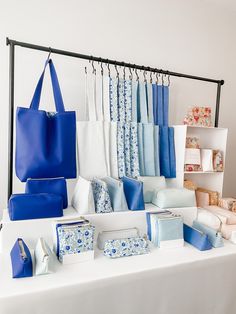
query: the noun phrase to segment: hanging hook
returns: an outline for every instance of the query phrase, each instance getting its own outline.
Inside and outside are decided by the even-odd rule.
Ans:
[[[94,60],[92,60],[93,57],[91,56],[91,60],[90,58],[89,63],[91,63],[92,67],[92,74],[95,74],[96,76],[96,68],[94,66]]]
[[[104,71],[103,66],[101,60],[99,63],[98,61],[98,65],[100,62],[101,70],[101,74],[103,77]]]
[[[146,70],[143,70],[143,75],[145,84],[147,82],[146,75]],[[143,66],[143,68],[144,68],[144,67]]]
[[[107,58],[107,65],[106,63],[108,71],[108,76],[110,77],[111,72],[110,69],[109,60]]]
[[[136,81],[139,81],[139,77],[137,72],[137,68],[134,68],[134,69],[136,76]]]
[[[129,73],[130,71],[129,79],[132,80],[133,78],[133,76],[132,71],[130,66],[129,69]]]
[[[125,80],[126,77],[125,66],[123,66],[123,79]]]
[[[168,71],[167,72],[167,85],[169,88],[170,84],[170,75]]]
[[[164,80],[164,74],[162,72],[162,76],[161,83],[162,81],[162,85],[163,87],[165,83]]]
[[[153,80],[152,75],[153,74],[151,70],[150,72],[150,80],[149,78],[150,82],[151,84]]]
[[[118,80],[119,76],[119,72],[117,68],[117,64],[115,64],[115,67],[114,65],[116,72],[116,77]]]
[[[159,79],[159,73],[157,69],[155,69],[156,71],[156,85],[158,85]]]
[[[87,76],[87,67],[85,65],[85,73]]]

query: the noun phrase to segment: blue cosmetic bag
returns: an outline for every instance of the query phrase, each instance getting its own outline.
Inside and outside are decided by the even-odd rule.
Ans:
[[[63,208],[67,208],[68,205],[67,190],[66,180],[63,178],[52,178],[47,179],[28,179],[26,183],[26,185],[25,192],[31,194],[44,193],[55,194],[61,196],[63,200]]]
[[[212,249],[212,245],[207,235],[204,233],[200,231],[185,224],[184,225],[184,240],[198,249],[198,250],[203,251],[207,250]]]
[[[8,205],[9,215],[11,220],[20,220],[35,219],[46,218],[59,217],[63,216],[63,200],[61,196],[53,194],[41,193],[43,194],[14,194],[10,197]]]
[[[32,260],[30,252],[27,246],[21,238],[18,238],[15,243],[10,253],[12,266],[12,277],[15,278],[32,277],[33,275],[33,271]]]
[[[129,210],[144,210],[145,208],[144,199],[143,186],[143,182],[137,180],[132,178],[126,177],[124,177],[120,179],[123,181],[124,191],[127,203]]]

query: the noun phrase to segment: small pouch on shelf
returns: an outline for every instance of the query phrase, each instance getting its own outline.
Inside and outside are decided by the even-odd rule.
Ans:
[[[90,260],[94,258],[94,235],[95,227],[91,225],[89,221],[82,218],[75,220],[62,220],[55,223],[55,229],[56,233],[54,239],[54,249],[58,257],[59,261],[65,264],[80,262]]]
[[[231,211],[233,207],[234,204],[236,204],[236,199],[231,197],[227,197],[229,198],[219,198],[218,202],[218,206],[219,206],[227,210],[230,210]]]
[[[107,231],[103,231],[98,234],[97,245],[100,250],[103,250],[104,248],[105,242],[108,240],[116,240],[124,238],[128,238],[137,237],[139,236],[139,232],[138,228],[131,228],[127,229],[124,229]]]
[[[185,224],[184,225],[184,240],[198,249],[198,250],[203,251],[212,249],[212,245],[209,239],[208,235],[196,229]]]
[[[143,192],[143,182],[137,180],[132,178],[126,177],[122,177],[122,180],[124,184],[124,190],[129,210],[144,210],[145,208]]]
[[[202,170],[205,172],[212,172],[214,171],[213,166],[213,150],[211,149],[201,149],[201,158]]]
[[[132,237],[134,238],[129,238],[112,240],[108,240],[105,242],[104,249],[104,255],[111,258],[115,258],[131,256],[137,255],[146,254],[150,252],[147,239],[144,237]]]
[[[97,178],[92,180],[92,186],[96,213],[109,213],[113,211],[107,185],[106,182],[105,182]]]
[[[54,261],[55,261],[53,252],[51,250],[46,242],[43,238],[39,238],[37,242],[34,255],[35,257],[35,274],[37,275],[41,275],[53,273],[54,265]]]
[[[83,215],[88,214],[93,214],[95,213],[95,209],[93,193],[92,185],[91,181],[87,180],[80,176],[79,176],[78,180],[76,184],[72,198],[71,204],[79,213]]]
[[[195,193],[194,191],[183,188],[168,188],[156,192],[154,195],[152,202],[155,205],[161,208],[172,208],[191,207],[195,207],[196,205],[196,200]]]
[[[213,167],[214,171],[218,172],[222,172],[224,171],[224,167],[223,152],[219,150],[213,150]]]
[[[157,213],[148,213],[146,214],[148,229],[148,234],[149,238],[155,246],[157,246],[160,248],[172,248],[183,247],[184,243],[183,238],[183,220],[180,215],[176,215],[168,211],[164,211]]]
[[[25,192],[31,194],[44,193],[55,194],[61,196],[63,200],[63,209],[67,208],[68,204],[67,193],[67,189],[66,180],[63,178],[50,178],[48,179],[28,179],[26,183],[26,185]]]
[[[209,205],[216,205],[217,207],[218,203],[219,197],[219,192],[215,191],[213,191],[203,188],[198,187],[196,191],[204,192],[209,194]]]
[[[186,148],[185,151],[185,164],[189,165],[190,164],[195,165],[199,165],[200,167],[201,163],[201,158],[200,149],[196,148]]]
[[[111,177],[106,177],[102,179],[107,185],[108,190],[112,206],[112,207],[115,212],[120,211],[126,211],[129,209],[128,208],[124,192],[123,182],[119,180],[115,179]]]
[[[203,207],[219,217],[222,223],[224,223],[230,225],[236,225],[236,214],[233,212],[223,208],[216,206],[205,206],[207,207]]]
[[[166,181],[164,176],[155,176],[157,177],[149,176],[141,176],[137,179],[142,182],[143,182],[144,196],[144,202],[147,203],[151,203],[153,198],[154,192],[166,188]]]
[[[14,194],[10,197],[8,205],[9,215],[11,220],[18,220],[37,219],[46,218],[59,217],[63,216],[63,201],[61,196],[53,194],[41,193],[43,194]]]
[[[32,260],[30,252],[27,246],[21,238],[18,238],[15,243],[10,253],[12,266],[12,277],[15,278],[32,277],[33,275],[33,271]]]
[[[221,232],[219,231],[217,231],[212,228],[207,226],[196,220],[194,220],[193,223],[193,228],[194,228],[208,235],[209,240],[214,248],[218,248],[224,246],[224,244]],[[221,229],[221,226],[222,224],[220,220],[220,228],[218,229]]]
[[[197,207],[202,207],[209,206],[209,194],[205,192],[197,191],[196,189],[196,197]]]

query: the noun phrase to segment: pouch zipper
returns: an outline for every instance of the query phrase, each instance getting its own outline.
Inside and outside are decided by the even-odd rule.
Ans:
[[[60,227],[64,229],[74,229],[78,227],[89,226],[90,226],[90,223],[85,223],[87,224],[82,224],[68,225],[61,225]]]
[[[64,177],[58,177],[54,178],[37,178],[39,179],[33,178],[28,178],[27,181],[38,181],[51,180],[64,179]]]
[[[20,250],[20,255],[21,257],[24,261],[27,260],[27,256],[24,248],[23,242],[20,238],[18,241],[18,242]]]
[[[113,230],[103,231],[101,232],[103,233],[108,233],[115,232],[119,232],[123,231],[136,229],[139,234],[139,231],[137,227],[133,227],[135,228],[120,229]]]

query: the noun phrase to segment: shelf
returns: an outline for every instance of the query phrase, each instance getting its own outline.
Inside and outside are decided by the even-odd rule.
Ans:
[[[225,172],[215,171],[184,171],[184,174],[219,174],[219,173],[223,174]]]
[[[214,127],[210,127],[198,126],[184,125],[188,128],[205,129],[203,130],[207,129],[212,130],[224,130],[227,128],[216,127],[218,128]]]

